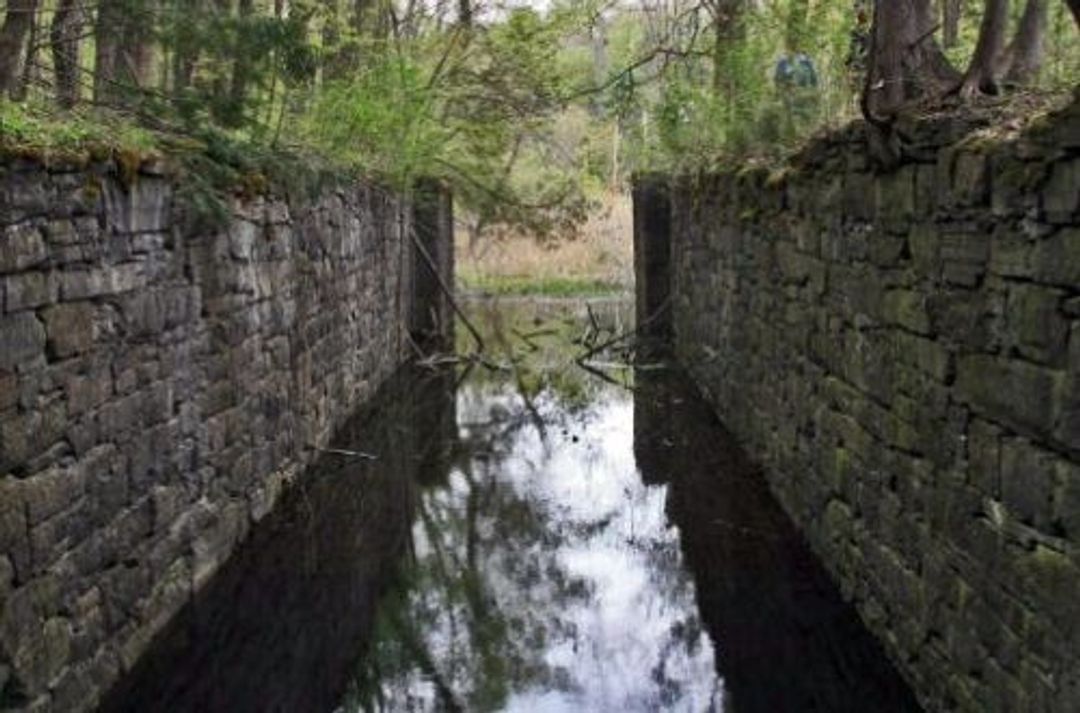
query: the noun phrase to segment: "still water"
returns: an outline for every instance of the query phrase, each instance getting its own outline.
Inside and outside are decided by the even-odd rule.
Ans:
[[[326,453],[105,702],[103,711],[297,712],[424,711],[687,711],[766,712],[918,710],[908,690],[838,594],[768,493],[762,479],[680,373],[652,363],[631,371],[617,347],[594,353],[582,368],[574,359],[628,327],[628,303],[609,301],[586,304],[565,302],[473,303],[470,308],[489,345],[485,364],[406,369],[337,435],[334,452]]]

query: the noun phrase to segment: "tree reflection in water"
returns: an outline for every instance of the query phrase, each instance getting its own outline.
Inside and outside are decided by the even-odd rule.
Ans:
[[[406,371],[382,390],[380,400],[345,426],[335,439],[341,453],[327,455],[296,485],[103,704],[104,711],[359,713],[363,711],[725,711],[729,713],[916,711],[910,695],[770,496],[765,484],[687,381],[663,371],[610,368],[602,380],[573,364],[583,330],[618,332],[626,327],[628,306],[610,302],[592,307],[544,304],[477,308],[500,368],[420,375]],[[375,453],[377,460],[342,457],[351,450]]]
[[[457,392],[458,442],[447,485],[421,493],[413,532],[414,556],[377,615],[375,643],[344,705],[344,710],[700,710],[719,709],[720,696],[711,643],[697,616],[692,583],[681,563],[677,532],[666,523],[664,489],[643,485],[635,469],[633,451],[633,404],[630,392],[591,377],[570,364],[572,330],[582,328],[579,320],[503,309],[485,323],[494,333],[490,342],[512,348],[513,334],[525,335],[532,347],[505,350],[506,371],[476,371]],[[625,313],[612,309],[599,319],[624,319]]]

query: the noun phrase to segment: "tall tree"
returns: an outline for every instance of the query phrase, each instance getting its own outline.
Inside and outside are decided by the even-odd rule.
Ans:
[[[153,0],[100,0],[95,28],[95,52],[94,99],[103,103],[115,103],[129,90],[147,87],[153,70],[154,50],[153,38],[154,30],[154,15]]]
[[[55,91],[58,104],[65,108],[71,108],[77,103],[80,95],[79,70],[79,57],[80,37],[82,30],[82,14],[76,0],[59,0],[50,30],[50,40],[56,83]]]
[[[1045,38],[1048,20],[1048,9],[1045,0],[1028,0],[1014,38],[1006,52],[1000,71],[1007,84],[1027,84],[1037,75],[1043,61],[1045,48]]]
[[[987,0],[974,53],[960,89],[961,96],[970,96],[980,92],[987,93],[997,93],[997,83],[995,75],[995,69],[1004,49],[1009,9],[1009,0]]]
[[[712,85],[714,93],[718,95],[725,94],[731,98],[734,88],[734,78],[729,60],[735,43],[743,34],[742,16],[744,0],[705,0],[705,5],[711,18],[714,32],[712,57],[713,63]]]
[[[37,0],[8,0],[4,22],[0,29],[0,96],[10,95],[18,90],[23,72],[26,55],[26,41],[35,20],[37,9]]]
[[[237,52],[233,62],[230,90],[230,96],[233,107],[232,112],[235,123],[242,122],[252,71],[252,58],[242,40],[239,44],[240,51]],[[239,29],[242,33],[251,31],[247,24],[253,17],[255,13],[254,0],[238,0]]]
[[[943,12],[943,40],[945,48],[952,48],[958,45],[959,39],[959,33],[960,21],[964,3],[963,0],[942,0]]]
[[[875,4],[868,65],[863,100],[863,113],[871,120],[885,120],[908,102],[947,88],[959,79],[959,75],[946,58],[934,36],[938,24],[931,0],[878,0]]]

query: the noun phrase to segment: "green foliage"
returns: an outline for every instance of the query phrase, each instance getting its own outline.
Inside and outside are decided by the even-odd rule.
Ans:
[[[157,149],[157,140],[153,133],[131,121],[114,115],[71,113],[59,116],[49,107],[34,103],[22,103],[0,100],[0,151],[10,155],[22,155],[44,159],[59,158],[85,162],[93,156],[101,156],[120,150],[152,155]]]
[[[341,0],[297,0],[293,2],[190,0],[102,0],[99,15],[120,18],[123,44],[147,51],[148,67],[140,74],[133,50],[103,83],[110,112],[49,113],[44,108],[48,92],[29,87],[27,104],[0,106],[0,142],[7,150],[43,153],[131,150],[173,154],[192,178],[183,188],[197,214],[212,218],[221,210],[221,192],[271,190],[293,193],[321,185],[327,174],[369,176],[403,189],[420,177],[438,177],[452,184],[459,210],[477,230],[506,225],[544,237],[571,235],[605,190],[620,187],[633,171],[698,169],[753,156],[786,153],[812,133],[855,117],[860,80],[850,64],[857,0],[718,0],[712,3],[610,3],[597,0],[557,0],[543,9],[466,2],[468,17],[454,14],[461,3],[345,2]],[[1038,86],[1049,89],[1071,86],[1080,78],[1080,42],[1063,2],[1051,6],[1046,61]],[[808,87],[776,81],[777,62],[802,52],[812,60],[818,82]],[[968,2],[953,60],[962,66],[974,47],[980,10]],[[95,37],[96,47],[76,51],[85,65],[107,37]],[[37,53],[48,75],[51,52]]]
[[[499,295],[561,297],[575,297],[595,295],[607,295],[623,292],[624,286],[594,278],[582,277],[540,277],[536,278],[508,276],[502,275],[463,274],[460,279],[466,289],[484,294]]]
[[[301,135],[322,151],[364,172],[386,178],[397,185],[405,185],[420,175],[438,175],[437,159],[443,154],[450,139],[450,132],[436,121],[435,98],[426,88],[422,69],[410,57],[385,57],[358,71],[351,80],[335,82],[324,87],[310,110],[300,121]]]

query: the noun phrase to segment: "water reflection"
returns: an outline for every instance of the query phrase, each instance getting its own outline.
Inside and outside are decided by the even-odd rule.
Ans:
[[[840,711],[915,710],[907,691],[836,594],[722,428],[679,376],[652,368],[634,373],[607,365],[604,380],[572,365],[588,330],[621,331],[629,319],[629,304],[540,304],[473,307],[498,349],[492,368],[473,368],[458,385],[459,373],[402,377],[389,387],[377,407],[344,430],[339,447],[378,453],[377,462],[327,457],[259,531],[110,700],[106,710],[235,711],[738,711]]]

